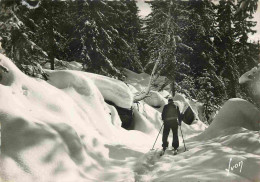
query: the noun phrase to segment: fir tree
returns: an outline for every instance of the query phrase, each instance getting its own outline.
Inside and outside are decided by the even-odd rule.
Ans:
[[[187,12],[181,3],[173,1],[168,1],[164,2],[158,1],[154,1],[150,3],[152,8],[152,13],[148,17],[145,23],[146,24],[145,33],[148,37],[147,39],[148,51],[150,55],[148,64],[145,68],[149,70],[151,64],[152,64],[159,59],[159,63],[158,68],[157,75],[164,75],[171,81],[173,92],[176,88],[179,91],[180,86],[177,85],[184,79],[188,76],[184,73],[179,70],[187,70],[189,66],[185,62],[182,58],[180,52],[183,51],[191,51],[192,49],[188,46],[182,42],[182,32],[183,26],[188,20],[186,16]]]
[[[0,23],[0,37],[2,37],[1,43],[4,50],[8,57],[12,59],[17,66],[23,71],[28,74],[34,76],[40,77],[44,76],[46,80],[46,76],[41,67],[39,63],[40,61],[44,61],[47,57],[47,53],[34,41],[33,37],[35,36],[35,32],[32,31],[31,27],[26,24],[25,21],[31,21],[27,17],[29,13],[30,9],[29,8],[33,9],[35,7],[28,4],[22,4],[22,2],[18,0],[14,1],[1,1],[0,8],[1,6]],[[38,6],[38,2],[37,4],[34,6]]]
[[[256,31],[252,28],[256,26],[256,22],[252,21],[253,16],[251,15],[256,11],[257,5],[257,1],[249,1],[251,2],[245,1],[239,1],[237,5],[237,9],[239,9],[243,2],[248,3],[246,9],[240,10],[242,12],[236,14],[234,22],[236,41],[235,47],[236,53],[236,57],[237,63],[239,67],[239,71],[240,75],[242,74],[253,67],[257,65],[257,59],[255,59],[255,54],[254,49],[256,49],[257,45],[253,43],[250,42],[249,39],[248,35],[256,33]]]
[[[88,1],[84,2],[82,1],[78,2],[77,1],[78,15],[75,32],[73,32],[74,40],[71,46],[77,48],[73,57],[82,61],[84,65],[85,70],[107,75],[121,76],[121,68],[125,67],[135,70],[136,68],[140,70],[139,56],[138,54],[137,39],[140,28],[136,5],[134,1],[111,2],[103,1]],[[78,54],[81,56],[77,58]]]
[[[210,1],[190,1],[187,5],[190,11],[190,24],[189,28],[185,32],[185,36],[184,40],[186,44],[192,47],[194,51],[188,54],[186,54],[185,59],[187,59],[191,68],[193,77],[195,84],[195,98],[201,102],[205,103],[205,110],[206,118],[209,119],[209,115],[217,109],[217,108],[226,97],[225,86],[221,76],[216,74],[217,68],[215,61],[219,57],[219,53],[214,43],[214,41],[219,34],[216,28],[217,24],[216,20],[215,5]]]
[[[139,52],[138,50],[139,44],[139,40],[141,27],[141,23],[140,19],[138,15],[138,9],[135,1],[122,1],[118,2],[114,1],[115,2],[109,2],[110,5],[114,8],[114,12],[116,13],[118,17],[118,22],[114,25],[117,30],[121,39],[118,39],[119,43],[121,42],[121,46],[115,46],[116,49],[114,49],[115,53],[121,49],[122,53],[124,53],[124,56],[121,55],[121,61],[119,61],[119,65],[118,66],[130,69],[134,71],[139,72],[142,70],[142,66],[140,60]],[[111,16],[111,22],[115,20],[114,16]]]
[[[142,67],[139,56],[138,45],[141,23],[137,14],[138,12],[135,1],[122,1],[118,2],[96,1],[37,1],[37,3],[18,0],[13,2],[6,1],[2,2],[2,9],[10,13],[1,14],[2,26],[2,44],[9,57],[15,61],[19,60],[19,64],[24,63],[28,64],[37,63],[43,64],[50,63],[50,68],[53,69],[60,64],[64,65],[66,61],[77,61],[83,63],[85,70],[101,74],[113,76],[120,76],[122,71],[121,69],[125,67],[137,71],[141,71]],[[33,6],[28,3],[34,3]]]
[[[237,97],[238,85],[239,72],[238,71],[238,66],[236,62],[235,55],[234,44],[235,46],[235,33],[233,25],[234,20],[235,6],[234,1],[230,1],[220,0],[218,8],[217,18],[219,31],[219,36],[216,40],[215,42],[218,48],[218,52],[220,53],[219,59],[217,59],[217,64],[219,65],[218,70],[219,75],[223,77],[226,87],[228,98],[232,98]]]
[[[257,0],[248,1],[244,0],[239,0],[237,6],[237,10],[234,19],[235,19],[234,23],[236,35],[236,43],[235,48],[236,60],[239,67],[239,74],[241,75],[252,68],[256,66],[257,66],[258,62],[259,48],[257,44],[257,43],[251,41],[248,36],[249,34],[253,34],[257,31],[253,30],[253,28],[256,24],[256,22],[252,21],[253,16],[252,16],[255,12],[257,8]],[[252,99],[251,89],[250,91],[247,87],[243,86],[240,85],[240,93],[241,97],[249,100],[254,103],[254,99]]]
[[[33,24],[31,25],[33,30],[35,33],[34,39],[40,47],[46,51],[48,55],[48,61],[50,64],[50,68],[53,69],[59,64],[59,60],[68,61],[67,52],[67,42],[69,37],[69,33],[67,28],[70,22],[68,20],[70,15],[68,13],[68,2],[58,1],[41,1],[40,6],[33,11],[30,11],[30,14],[28,16]]]

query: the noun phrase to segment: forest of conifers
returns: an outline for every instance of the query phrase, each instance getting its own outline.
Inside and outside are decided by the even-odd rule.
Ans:
[[[1,10],[0,17],[0,40],[3,51],[22,71],[31,76],[49,79],[42,68],[49,64],[52,70],[73,60],[83,64],[83,70],[124,80],[123,71],[125,67],[138,73],[145,72],[150,74],[156,61],[160,61],[155,74],[159,76],[166,76],[165,85],[171,84],[173,89],[205,104],[207,117],[228,99],[236,97],[250,99],[250,91],[238,83],[239,76],[259,63],[259,42],[249,41],[249,34],[253,34],[256,23],[252,19],[257,7],[257,0],[221,0],[217,2],[207,1],[179,1],[175,0],[169,1],[149,1],[151,12],[147,17],[141,18],[138,14],[139,10],[135,1],[75,0],[60,1],[44,0],[35,1],[21,0],[1,0],[0,5]]]

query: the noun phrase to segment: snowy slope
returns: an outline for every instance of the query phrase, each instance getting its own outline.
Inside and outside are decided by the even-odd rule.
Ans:
[[[156,150],[150,151],[162,124],[160,109],[155,109],[144,101],[132,105],[132,93],[146,86],[148,79],[146,74],[130,74],[131,83],[127,86],[122,82],[107,77],[79,71],[47,71],[51,79],[47,82],[29,77],[22,73],[8,58],[0,54],[0,64],[9,70],[8,74],[0,68],[0,117],[2,136],[2,141],[0,161],[0,181],[25,182],[54,182],[117,181],[184,181],[240,181],[258,181],[260,177],[260,151],[258,127],[259,121],[259,111],[251,104],[244,100],[234,99],[227,102],[222,108],[213,122],[208,128],[199,120],[190,126],[183,123],[182,130],[186,146],[190,150],[175,156],[169,154],[159,158],[158,153],[162,143],[160,135],[155,146]],[[104,100],[108,100],[121,107],[128,108],[132,107],[134,111],[134,121],[133,130],[128,131],[120,127],[121,121],[114,107],[106,104]],[[196,114],[197,104],[180,96],[174,99],[185,108],[189,104]],[[231,166],[243,161],[243,169],[235,168],[231,171],[226,171],[229,165],[230,158],[232,158]],[[180,150],[183,151],[183,144],[180,130],[179,129],[180,145]],[[165,92],[155,94],[164,100]],[[146,77],[141,83],[141,77]]]
[[[146,135],[139,132],[129,132],[124,130],[118,126],[119,118],[117,114],[113,108],[107,106],[102,95],[92,80],[86,77],[83,73],[72,71],[57,72],[50,75],[50,84],[44,81],[31,78],[21,73],[11,61],[2,55],[0,57],[2,65],[9,69],[9,73],[1,72],[2,78],[0,86],[0,118],[2,130],[1,179],[13,181],[72,181],[99,180],[104,178],[108,175],[112,179],[118,177],[120,179],[131,178],[132,171],[128,166],[125,170],[123,163],[113,161],[114,152],[118,153],[125,150],[132,151],[123,146],[144,146],[148,140]],[[118,165],[122,173],[116,174]],[[133,151],[132,156],[140,152]],[[142,137],[145,140],[135,140]],[[119,95],[119,100],[122,100]],[[122,147],[115,147],[114,145]]]
[[[151,152],[143,156],[136,165],[135,169],[138,174],[138,181],[183,181],[187,182],[202,181],[254,181],[260,181],[260,142],[259,127],[260,111],[247,101],[239,99],[232,99],[224,105],[212,123],[206,131],[195,137],[186,140],[186,145],[189,151],[181,153],[176,156],[171,154],[165,155],[161,158],[158,157],[158,151]],[[183,151],[183,147],[181,145],[181,152]]]

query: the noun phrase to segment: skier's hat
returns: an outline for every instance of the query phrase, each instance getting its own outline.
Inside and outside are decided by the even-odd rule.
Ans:
[[[168,102],[173,102],[173,100],[174,99],[170,98],[169,97]]]

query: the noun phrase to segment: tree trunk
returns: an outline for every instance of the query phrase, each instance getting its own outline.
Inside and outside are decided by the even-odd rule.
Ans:
[[[154,80],[154,75],[159,63],[161,58],[161,54],[159,52],[159,55],[158,59],[155,64],[152,71],[150,78],[149,83],[146,89],[138,95],[137,94],[134,98],[134,103],[138,102],[139,101],[144,99],[149,94],[152,84],[152,83]]]
[[[54,70],[55,69],[55,65],[54,58],[55,58],[54,53],[55,42],[54,37],[53,22],[53,2],[51,1],[50,0],[48,6],[50,7],[49,16],[49,59],[51,66],[51,70]]]

